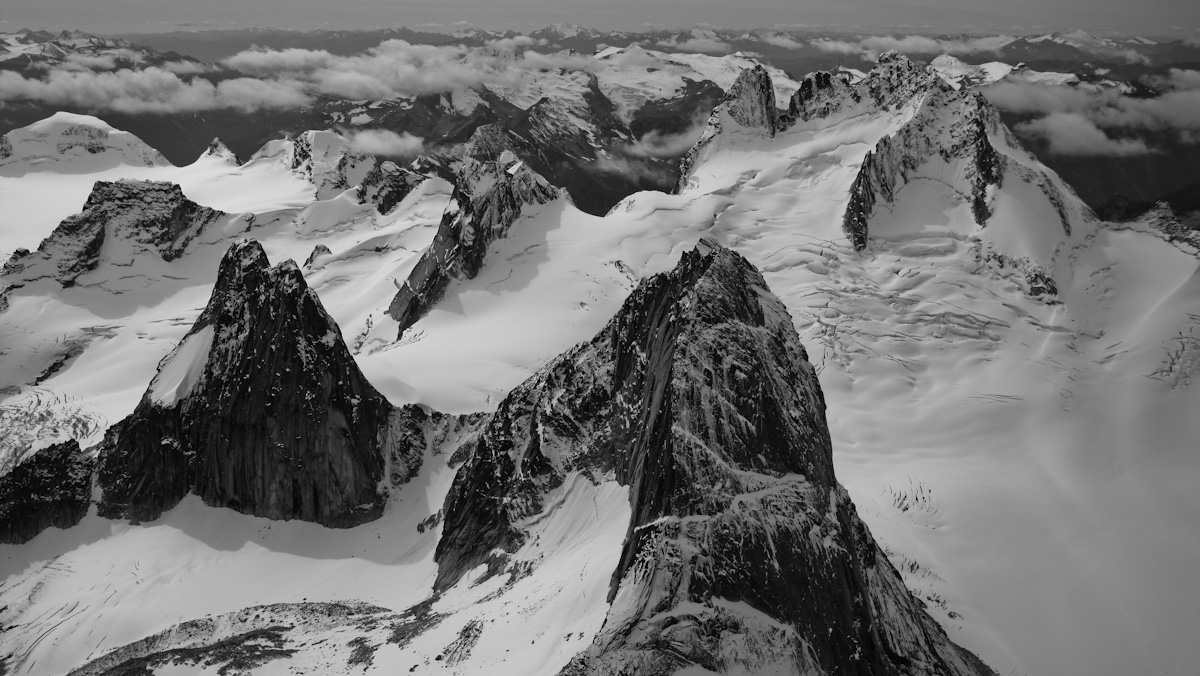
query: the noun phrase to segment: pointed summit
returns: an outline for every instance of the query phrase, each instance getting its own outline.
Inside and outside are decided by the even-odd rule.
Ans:
[[[774,89],[770,75],[762,65],[757,64],[753,67],[742,71],[725,97],[724,106],[730,117],[742,127],[764,130],[767,136],[774,136],[776,129],[776,107]]]
[[[224,160],[235,166],[242,164],[234,152],[227,147],[219,137],[214,137],[200,158],[216,157]]]
[[[608,325],[592,340],[561,355],[504,399],[457,475],[446,502],[443,534],[435,555],[439,568],[435,589],[447,589],[486,562],[488,574],[537,574],[536,563],[511,558],[532,536],[527,529],[556,508],[555,491],[571,476],[612,477],[629,491],[631,511],[622,553],[611,580],[607,618],[593,641],[560,674],[674,673],[687,663],[720,673],[889,674],[991,676],[992,672],[973,655],[955,645],[909,593],[836,480],[821,388],[784,305],[771,293],[760,273],[744,258],[707,238],[672,270],[640,283]]]
[[[152,521],[192,491],[209,504],[274,519],[299,519],[336,527],[351,526],[377,517],[384,503],[385,450],[383,441],[392,407],[362,375],[344,343],[339,329],[291,260],[271,267],[260,245],[252,240],[233,244],[223,258],[209,304],[184,338],[161,365],[134,413],[109,431],[101,458],[102,515]]]

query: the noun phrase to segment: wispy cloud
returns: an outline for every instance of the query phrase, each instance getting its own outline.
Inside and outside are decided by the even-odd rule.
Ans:
[[[168,113],[229,108],[247,110],[296,107],[311,104],[311,96],[305,92],[302,83],[286,80],[264,80],[249,78],[232,78],[215,84],[200,78],[184,79],[170,71],[155,67],[140,70],[126,69],[102,72],[56,70],[41,79],[25,77],[17,72],[0,71],[0,99],[30,99],[56,105],[131,113]]]
[[[1075,113],[1054,112],[1044,117],[1017,125],[1016,131],[1022,135],[1045,139],[1048,144],[1048,151],[1054,154],[1077,156],[1115,156],[1144,155],[1152,152],[1145,142],[1137,139],[1112,138],[1090,120],[1082,115]]]

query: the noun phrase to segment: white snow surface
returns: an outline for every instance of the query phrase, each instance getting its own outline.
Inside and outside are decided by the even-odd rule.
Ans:
[[[48,362],[61,342],[100,325],[107,331],[39,386],[112,423],[129,413],[208,298],[221,254],[234,236],[261,240],[271,260],[304,259],[318,243],[332,251],[306,277],[340,327],[366,376],[394,403],[417,402],[448,412],[493,410],[505,394],[559,353],[602,329],[639,279],[671,268],[702,236],[711,235],[751,259],[787,307],[825,389],[837,473],[876,537],[951,637],[1003,674],[1176,674],[1200,664],[1197,569],[1200,564],[1200,455],[1195,452],[1200,430],[1200,259],[1140,226],[1098,225],[1069,191],[1064,205],[1077,228],[1068,237],[1041,189],[1011,174],[993,197],[996,213],[985,229],[975,226],[963,197],[935,179],[954,167],[929,167],[904,187],[889,212],[876,215],[867,250],[855,252],[839,229],[851,184],[866,152],[912,113],[900,111],[793,128],[772,139],[728,129],[704,151],[683,194],[635,193],[601,219],[581,212],[564,199],[533,209],[493,246],[478,277],[452,285],[445,299],[395,343],[396,325],[382,313],[433,235],[449,200],[450,184],[431,179],[387,217],[348,206],[349,194],[313,206],[312,187],[271,166],[112,169],[102,175],[162,171],[202,204],[238,199],[262,211],[251,227],[241,219],[192,243],[183,257],[152,272],[157,283],[114,293],[97,284],[20,289],[0,319],[2,340]],[[432,455],[378,521],[345,531],[249,517],[187,499],[156,522],[136,526],[91,516],[67,532],[52,528],[24,546],[0,545],[0,621],[19,626],[0,637],[0,652],[18,651],[13,674],[60,673],[93,656],[187,620],[266,602],[358,599],[401,610],[428,597],[435,570],[431,555],[441,528],[418,534],[414,526],[440,507],[454,474],[443,455]],[[572,478],[559,489],[540,531],[516,557],[540,561],[534,574],[495,598],[501,579],[458,586],[438,603],[450,618],[403,650],[381,647],[372,669],[386,674],[413,666],[463,673],[552,673],[592,639],[608,608],[603,599],[629,516],[624,488]],[[71,175],[31,174],[0,179],[0,220],[37,212],[48,193],[76,211],[86,195]],[[1029,298],[1020,272],[982,260],[988,246],[1048,263],[1059,288],[1057,302]],[[471,658],[455,666],[429,660],[473,620],[485,623]],[[36,370],[6,356],[0,368],[9,406],[32,396]],[[5,246],[32,246],[54,226],[44,215],[28,231],[0,222]],[[993,139],[1013,161],[1044,171],[1029,155]]]
[[[170,407],[179,400],[187,397],[201,379],[212,345],[214,334],[214,326],[208,325],[186,337],[158,368],[158,372],[149,387],[149,395],[153,401],[163,407]]]

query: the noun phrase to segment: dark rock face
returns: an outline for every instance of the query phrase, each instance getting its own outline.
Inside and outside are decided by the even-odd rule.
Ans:
[[[435,589],[446,589],[479,564],[503,568],[502,551],[515,551],[526,537],[517,524],[542,510],[544,496],[574,470],[594,479],[611,478],[629,487],[632,515],[618,568],[613,573],[608,619],[596,640],[564,669],[563,674],[669,674],[694,663],[714,672],[862,674],[991,674],[976,658],[953,644],[910,595],[834,478],[829,434],[819,384],[782,303],[769,292],[760,274],[743,258],[707,239],[672,272],[654,277],[637,288],[614,319],[594,340],[565,353],[507,397],[479,438],[473,456],[462,466],[446,501],[443,534],[435,556],[440,568]]]
[[[727,117],[741,127],[759,130],[772,137],[783,128],[776,110],[776,102],[773,85],[769,73],[760,64],[741,72],[719,106],[713,110],[700,137],[690,150],[680,159],[678,176],[673,192],[680,193],[686,186],[692,169],[702,150],[721,133],[723,119]]]
[[[776,104],[774,90],[770,76],[763,66],[757,65],[741,72],[728,92],[725,102],[727,113],[742,127],[763,129],[768,136],[774,136],[776,129]]]
[[[1002,134],[998,116],[987,101],[975,93],[956,91],[939,82],[936,88],[927,93],[916,114],[894,135],[885,137],[867,154],[851,188],[850,200],[843,218],[843,230],[858,251],[866,247],[868,236],[868,223],[877,206],[891,204],[900,188],[920,172],[923,166],[932,161],[962,164],[962,171],[951,186],[969,201],[975,222],[984,227],[990,217],[989,188],[1002,184],[1005,166],[1004,159],[989,140],[989,130]]]
[[[0,478],[0,543],[19,544],[29,541],[39,533],[49,527],[68,528],[75,525],[86,515],[91,497],[91,480],[95,460],[83,452],[76,441],[71,440],[38,451],[18,464],[7,474]]]
[[[401,335],[441,300],[454,279],[473,279],[482,268],[489,245],[505,236],[527,206],[547,203],[559,197],[560,192],[518,159],[506,132],[497,126],[489,125],[479,128],[466,147],[466,155],[448,207],[433,241],[389,306],[388,314],[399,322]]]
[[[843,100],[856,100],[856,93],[850,85],[848,76],[841,74],[836,75],[823,71],[818,71],[805,77],[800,86],[789,101],[788,116],[789,120],[806,120],[828,116],[842,105]]]
[[[361,202],[369,202],[375,205],[380,214],[390,213],[401,201],[426,179],[426,176],[401,167],[390,161],[383,161],[370,170],[359,186],[356,198]]]
[[[916,96],[945,84],[934,72],[913,62],[899,52],[889,51],[880,55],[875,65],[865,78],[851,85],[847,75],[820,71],[808,75],[789,101],[786,126],[803,121],[849,116],[863,112],[878,110],[893,110],[910,102]]]
[[[97,181],[81,212],[62,221],[40,245],[36,252],[18,251],[4,267],[5,283],[14,287],[42,277],[52,277],[65,286],[72,286],[78,277],[95,269],[102,261],[99,254],[106,241],[114,243],[114,249],[129,251],[132,256],[148,253],[167,261],[174,260],[207,225],[226,216],[223,212],[200,206],[185,197],[178,185],[168,182],[122,180],[114,182]]]
[[[392,407],[362,376],[344,343],[340,332],[291,260],[271,268],[260,246],[251,240],[233,244],[222,261],[216,285],[206,309],[174,352],[160,364],[159,371],[134,413],[109,431],[101,457],[102,515],[142,521],[156,518],[192,490],[208,504],[275,519],[302,519],[337,527],[350,526],[379,516],[386,493],[384,481],[388,460],[387,437],[404,438],[389,428],[408,424],[392,420]],[[396,415],[420,416],[419,410],[404,409]]]

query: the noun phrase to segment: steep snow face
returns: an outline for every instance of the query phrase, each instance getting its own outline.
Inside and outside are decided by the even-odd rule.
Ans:
[[[159,367],[158,373],[151,382],[148,394],[153,404],[166,408],[172,407],[181,399],[186,399],[202,377],[211,350],[214,333],[214,327],[209,325],[187,336]]]
[[[60,112],[49,118],[10,132],[0,138],[0,176],[14,177],[33,172],[88,173],[123,165],[150,167],[170,166],[169,162],[158,152],[131,134],[117,130],[96,117]]]
[[[334,526],[354,525],[378,517],[385,499],[383,434],[392,408],[364,378],[347,350],[337,326],[308,287],[294,261],[271,268],[259,243],[242,241],[232,245],[222,261],[212,297],[189,334],[164,361],[134,414],[110,430],[102,451],[99,482],[103,492],[100,514],[140,521],[157,519],[191,489],[208,503],[275,519],[299,518]]]

